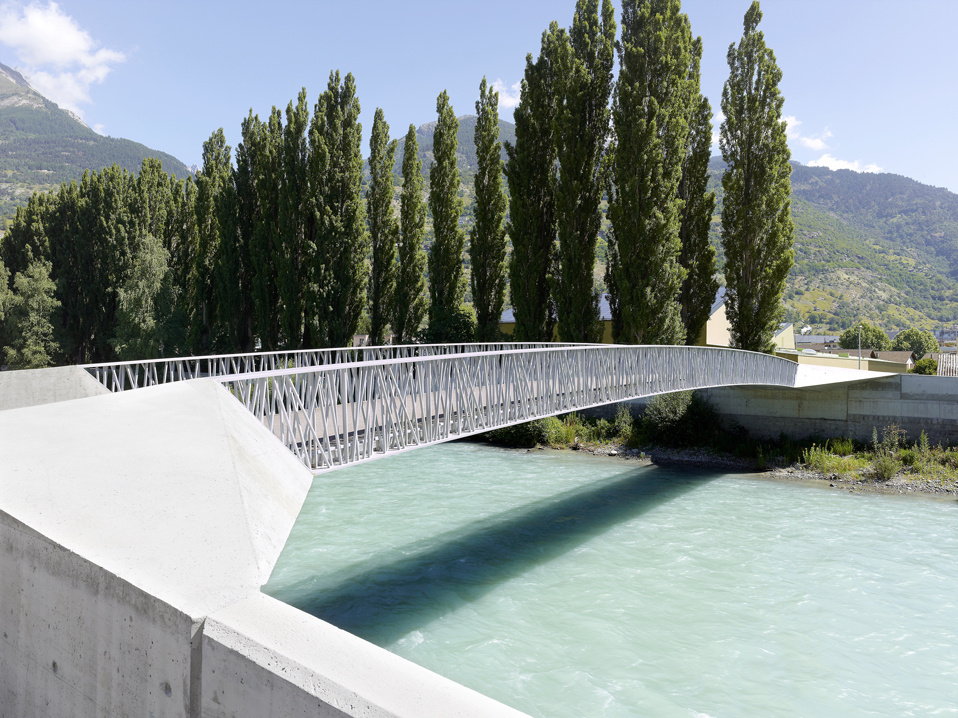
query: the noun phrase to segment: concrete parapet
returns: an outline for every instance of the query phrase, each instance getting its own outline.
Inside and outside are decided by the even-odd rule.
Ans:
[[[705,392],[726,423],[734,421],[743,426],[754,436],[769,439],[777,438],[781,432],[796,439],[809,436],[833,437],[847,436],[863,442],[870,441],[873,430],[897,423],[913,441],[924,431],[932,443],[958,443],[958,378],[912,375],[893,375],[874,379],[837,384],[820,388],[788,389],[747,387],[711,389]]]
[[[0,372],[0,411],[53,403],[107,394],[110,392],[85,370],[77,366],[67,366],[45,369],[10,371]]]
[[[0,412],[0,718],[79,716],[233,716],[240,718],[269,715],[354,716],[522,715],[260,593],[283,547],[313,480],[312,474],[217,381],[202,379]]]

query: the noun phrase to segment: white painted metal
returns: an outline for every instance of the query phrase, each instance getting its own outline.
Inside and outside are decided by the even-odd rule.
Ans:
[[[477,344],[395,345],[249,353],[106,363],[83,365],[99,382],[114,392],[189,379],[228,376],[239,374],[379,360],[481,352],[496,352],[514,348],[531,348],[565,346],[588,346],[579,344],[489,343]]]
[[[958,357],[954,354],[939,354],[937,369],[937,376],[954,377],[958,377]]]
[[[738,385],[795,386],[798,364],[769,355],[721,348],[667,346],[553,345],[516,349],[514,344],[492,351],[465,351],[338,362],[220,376],[216,377],[305,464],[317,473],[398,452],[552,415],[625,400],[681,390]]]

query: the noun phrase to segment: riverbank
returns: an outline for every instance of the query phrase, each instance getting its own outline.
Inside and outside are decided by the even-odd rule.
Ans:
[[[579,443],[550,448],[557,451],[572,451],[615,458],[640,464],[684,465],[741,472],[758,479],[798,482],[854,493],[870,493],[923,496],[950,500],[958,498],[958,482],[927,477],[904,470],[897,471],[888,481],[878,480],[865,469],[843,475],[818,471],[805,464],[797,463],[787,466],[770,464],[760,468],[755,460],[741,458],[706,448],[689,448],[677,449],[659,446],[635,449],[620,443]],[[518,449],[526,452],[532,449]]]

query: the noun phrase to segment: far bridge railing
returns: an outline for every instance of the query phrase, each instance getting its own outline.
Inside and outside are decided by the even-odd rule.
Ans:
[[[740,385],[795,386],[798,364],[770,355],[723,348],[671,346],[549,345],[521,348],[510,345],[487,351],[410,352],[366,360],[345,361],[217,376],[219,380],[302,461],[316,473],[513,424],[590,407],[681,390]]]
[[[535,348],[561,346],[584,346],[580,344],[529,343],[525,344],[501,343],[465,344],[391,345],[350,348],[316,349],[245,353],[113,362],[82,366],[112,393],[177,381],[201,378],[212,378],[250,373],[273,372],[285,369],[304,369],[351,363],[482,352],[496,352],[512,348]]]

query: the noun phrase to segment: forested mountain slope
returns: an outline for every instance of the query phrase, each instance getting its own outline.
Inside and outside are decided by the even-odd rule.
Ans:
[[[71,113],[61,108],[35,91],[20,73],[0,62],[0,196],[0,217],[6,221],[14,214],[17,205],[24,203],[34,191],[44,191],[81,177],[84,170],[97,170],[116,164],[131,171],[138,171],[144,157],[156,157],[162,161],[164,170],[183,177],[188,173],[186,166],[171,155],[156,151],[131,140],[100,136]]]
[[[792,210],[795,227],[796,264],[789,277],[786,304],[789,320],[833,331],[844,329],[861,317],[889,329],[913,326],[932,328],[958,321],[958,195],[897,175],[882,173],[861,173],[792,164]],[[712,232],[713,243],[720,249],[721,177],[724,165],[719,158],[712,158],[710,186],[719,196]]]

